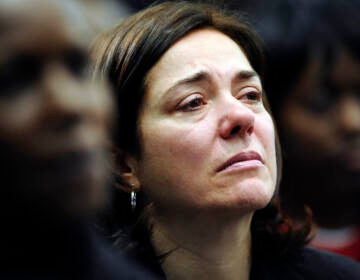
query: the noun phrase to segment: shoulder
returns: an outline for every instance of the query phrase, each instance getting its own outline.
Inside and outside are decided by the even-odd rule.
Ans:
[[[93,264],[91,274],[91,279],[102,279],[106,280],[131,279],[137,280],[150,279],[155,279],[152,274],[132,261],[121,252],[112,247],[102,239],[96,238],[92,241],[94,241],[94,249],[92,262]]]
[[[301,251],[303,262],[304,270],[307,274],[322,277],[328,279],[360,279],[360,263],[352,260],[346,257],[332,253],[318,250],[307,247]]]
[[[287,253],[269,260],[254,260],[251,277],[251,280],[270,279],[314,279],[345,280],[360,279],[360,264],[348,258],[335,254],[306,247],[302,248],[289,250]]]

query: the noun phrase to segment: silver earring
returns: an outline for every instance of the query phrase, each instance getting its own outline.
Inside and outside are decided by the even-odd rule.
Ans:
[[[131,192],[130,196],[131,202],[130,200],[132,210],[134,213],[136,206],[136,192],[134,191],[134,187]]]

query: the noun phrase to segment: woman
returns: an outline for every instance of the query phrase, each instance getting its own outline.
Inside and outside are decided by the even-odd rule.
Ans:
[[[263,63],[259,40],[252,30],[237,18],[206,5],[179,2],[159,4],[133,15],[97,39],[93,48],[94,75],[110,80],[114,88],[118,109],[118,125],[115,138],[115,168],[118,174],[117,189],[117,200],[113,201],[103,219],[104,228],[113,235],[116,243],[136,259],[167,279],[291,279],[300,275],[306,278],[321,276],[331,278],[337,269],[348,278],[360,274],[359,267],[345,259],[326,255],[333,264],[328,274],[317,271],[317,267],[328,262],[322,254],[300,247],[305,243],[309,227],[298,230],[293,229],[288,219],[282,214],[276,202],[276,186],[280,178],[280,151],[277,144],[275,130],[261,82]],[[314,266],[303,266],[304,262],[312,262]]]

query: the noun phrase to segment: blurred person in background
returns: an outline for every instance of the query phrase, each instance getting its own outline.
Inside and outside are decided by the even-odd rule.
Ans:
[[[61,0],[61,8],[66,10],[71,18],[74,24],[78,23],[82,25],[85,21],[88,25],[87,28],[97,33],[112,26],[120,20],[126,17],[134,12],[134,7],[132,6],[132,2],[124,0]]]
[[[360,40],[360,1],[302,1],[277,0],[271,1],[258,1],[254,8],[245,1],[241,7],[247,11],[265,42],[266,48],[266,72],[264,84],[278,125],[284,158],[284,170],[280,193],[288,211],[296,217],[302,216],[304,205],[309,205],[313,212],[314,220],[318,227],[315,237],[311,244],[316,247],[343,254],[360,261]],[[235,3],[233,8],[239,8]]]
[[[113,118],[112,102],[105,84],[98,82],[95,86],[84,72],[88,62],[87,45],[91,31],[87,32],[86,23],[72,24],[71,16],[52,1],[34,0],[32,1],[0,1],[0,178],[1,182],[0,199],[1,230],[0,235],[0,279],[150,279],[121,255],[110,250],[105,242],[92,233],[91,226],[93,214],[103,206],[107,196],[107,187],[111,181],[108,169],[108,134]]]

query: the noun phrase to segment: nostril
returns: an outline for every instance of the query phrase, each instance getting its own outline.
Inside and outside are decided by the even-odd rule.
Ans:
[[[238,133],[239,133],[240,129],[241,131],[241,126],[236,126],[231,130],[230,135],[234,135]]]

